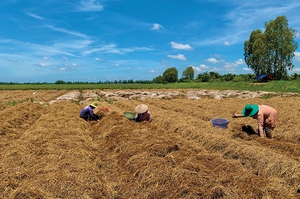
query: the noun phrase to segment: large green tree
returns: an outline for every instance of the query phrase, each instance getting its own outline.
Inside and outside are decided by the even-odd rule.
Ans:
[[[178,80],[178,71],[175,67],[171,67],[171,68],[166,69],[163,74],[163,81],[166,82],[172,83],[173,82],[177,82]]]
[[[183,72],[182,77],[182,78],[190,80],[193,80],[194,78],[194,70],[192,66],[187,67]]]
[[[295,56],[294,53],[298,46],[294,39],[296,36],[296,30],[288,27],[288,19],[284,16],[279,16],[275,19],[265,23],[265,31],[263,32],[260,30],[254,30],[251,34],[249,40],[245,41],[244,46],[244,53],[245,61],[249,68],[253,70],[256,75],[269,73],[273,75],[274,79],[282,79],[287,77],[287,70],[292,70],[294,66],[291,59]]]

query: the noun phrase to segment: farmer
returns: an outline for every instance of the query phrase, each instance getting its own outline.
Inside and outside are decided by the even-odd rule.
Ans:
[[[83,108],[80,113],[80,118],[82,118],[86,120],[87,121],[89,121],[94,120],[99,121],[99,117],[98,116],[94,114],[93,109],[97,108],[97,102],[96,104],[95,102]]]
[[[233,114],[232,118],[247,117],[252,117],[253,119],[257,119],[258,125],[258,132],[259,136],[263,138],[264,136],[264,132],[266,133],[266,137],[271,139],[272,137],[272,131],[276,126],[277,111],[273,108],[269,106],[265,105],[249,104],[247,104],[243,109],[241,114]]]
[[[135,113],[136,111],[137,115],[135,119],[135,121],[139,122],[144,121],[152,122],[152,117],[149,110],[148,109],[147,105],[143,104],[138,105],[135,109]]]

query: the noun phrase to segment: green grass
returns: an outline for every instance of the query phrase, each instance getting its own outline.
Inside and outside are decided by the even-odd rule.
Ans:
[[[250,82],[235,82],[231,81],[227,82],[186,82],[180,83],[158,84],[95,84],[33,84],[27,84],[5,85],[0,85],[0,90],[38,90],[42,89],[51,90],[80,90],[78,91],[86,90],[90,90],[99,89],[101,90],[108,89],[116,90],[133,89],[147,90],[152,89],[201,89],[224,90],[240,90],[257,91],[280,92],[300,92],[300,80],[292,81],[285,81],[282,80],[278,81],[271,81],[266,84],[253,84]]]

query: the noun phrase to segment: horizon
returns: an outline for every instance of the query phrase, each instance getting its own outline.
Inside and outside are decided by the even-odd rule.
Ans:
[[[2,27],[0,34],[0,82],[32,83],[37,82],[53,82],[60,80],[67,82],[98,82],[126,80],[152,80],[156,77],[162,75],[167,68],[174,67],[178,70],[178,79],[188,66],[193,66],[196,76],[201,73],[213,71],[222,75],[231,73],[236,75],[253,73],[252,69],[248,68],[244,60],[244,42],[248,40],[252,31],[258,29],[264,30],[264,23],[283,15],[288,19],[289,27],[298,31],[295,40],[299,46],[300,40],[300,2],[293,0],[283,4],[279,0],[255,1],[249,3],[245,0],[237,1],[225,0],[221,2],[214,0],[189,0],[184,2],[177,0],[140,0],[85,0],[67,1],[52,0],[25,2],[18,0],[4,0],[0,9],[2,16],[0,20]],[[298,48],[293,59],[294,69],[288,73],[300,73],[300,52]]]

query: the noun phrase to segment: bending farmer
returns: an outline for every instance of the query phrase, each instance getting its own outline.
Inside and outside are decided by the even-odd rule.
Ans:
[[[272,131],[276,126],[277,111],[273,108],[269,106],[265,105],[249,104],[247,104],[243,109],[241,114],[233,114],[232,118],[247,117],[252,117],[253,119],[257,119],[258,125],[258,133],[260,137],[264,137],[264,132],[266,133],[266,137],[270,138],[271,140],[272,136]]]
[[[82,118],[86,120],[87,121],[89,121],[94,120],[99,121],[99,119],[98,115],[95,115],[93,111],[93,109],[97,108],[97,104],[95,103],[93,103],[83,108],[80,113],[80,118]]]
[[[143,104],[138,105],[135,109],[135,112],[137,112],[137,118],[136,116],[135,121],[139,122],[143,121],[147,121],[152,122],[152,117],[150,113],[150,111],[149,111],[147,106]]]

